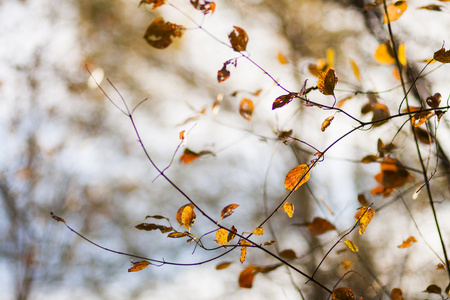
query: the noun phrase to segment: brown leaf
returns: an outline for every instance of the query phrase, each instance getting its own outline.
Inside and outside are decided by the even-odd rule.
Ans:
[[[445,51],[444,47],[443,49],[442,47],[441,49],[435,52],[433,56],[433,59],[439,62],[444,63],[450,63],[450,50]]]
[[[320,235],[335,229],[335,226],[325,219],[319,217],[315,217],[312,222],[312,223],[307,225],[308,230],[313,234],[316,235]]]
[[[296,190],[302,185],[308,181],[310,176],[310,168],[305,164],[301,164],[290,170],[286,176],[285,181],[285,187],[286,189],[292,191],[295,187],[295,191]]]
[[[441,100],[441,95],[440,93],[436,93],[432,96],[430,96],[426,99],[426,103],[432,108],[436,108],[439,107]]]
[[[234,210],[240,205],[236,204],[230,204],[223,208],[221,212],[221,219],[224,219],[230,216],[234,213]]]
[[[252,287],[254,278],[256,274],[260,272],[260,267],[258,266],[251,265],[247,267],[240,273],[238,281],[241,288],[250,288]]]
[[[393,288],[391,292],[391,296],[390,294],[391,300],[403,300],[402,294],[402,290],[398,288]]]
[[[416,237],[410,236],[407,240],[403,241],[403,243],[397,247],[400,248],[407,248],[411,246],[413,242],[414,243],[418,241],[414,238]]]
[[[223,263],[218,263],[220,264],[216,265],[215,269],[216,267],[216,270],[222,270],[227,268],[233,263],[231,262],[221,262]]]
[[[375,162],[378,160],[378,156],[374,155],[368,155],[361,159],[362,164],[363,163],[366,164],[370,163]]]
[[[293,217],[294,209],[295,209],[294,204],[287,202],[286,201],[283,207],[286,213],[288,214],[289,218],[292,218]]]
[[[388,18],[387,16],[389,16],[389,21],[392,22],[398,20],[402,14],[406,11],[407,7],[407,5],[406,1],[396,1],[396,2],[387,6],[387,15],[385,13],[384,18],[384,24],[388,23]]]
[[[133,266],[128,269],[128,272],[135,272],[140,271],[144,269],[149,265],[152,264],[148,261],[143,261],[135,262],[131,261],[133,264]]]
[[[151,223],[142,223],[134,227],[140,230],[150,231],[155,230],[159,230],[162,232],[160,233],[165,233],[173,231],[173,228],[171,227],[164,226]]]
[[[55,220],[59,222],[66,223],[65,220],[53,214],[55,213],[51,212],[50,213],[51,217]]]
[[[297,256],[294,250],[290,249],[286,249],[282,251],[278,254],[284,259],[289,260],[297,258]]]
[[[194,8],[203,12],[203,14],[214,13],[216,6],[217,5],[213,2],[206,1],[202,0],[190,0],[191,5],[192,4]]]
[[[156,8],[165,4],[165,0],[141,0],[139,4],[140,7],[142,4],[146,4],[153,5],[152,9],[151,9],[152,11],[156,9]]]
[[[243,98],[240,103],[239,112],[241,116],[245,119],[249,121],[252,119],[252,113],[254,109],[254,105],[252,100],[245,98]]]
[[[173,24],[169,22],[164,22],[164,20],[161,16],[152,22],[147,29],[145,33],[144,38],[147,42],[149,44],[153,47],[159,49],[163,49],[168,47],[172,42],[172,38],[175,37],[181,38],[186,28],[181,25]]]
[[[363,206],[358,209],[358,211],[355,215],[356,222],[357,221],[359,220],[359,234],[363,234],[365,231],[368,225],[372,219],[376,211],[369,207]]]
[[[388,108],[386,105],[379,103],[375,103],[372,110],[373,112],[372,122],[374,122],[373,126],[380,126],[387,122],[389,120],[386,120],[390,115]]]
[[[358,201],[361,205],[366,206],[368,206],[370,204],[368,200],[366,198],[364,194],[358,194]]]
[[[418,9],[422,9],[436,11],[442,11],[442,7],[443,7],[445,6],[434,4],[430,4],[428,5],[419,7]]]
[[[230,228],[230,232],[229,230],[227,238],[227,243],[228,243],[232,240],[233,240],[236,235],[237,229],[234,225]]]
[[[228,69],[227,68],[227,64],[228,66],[229,62],[225,62],[222,69],[218,71],[217,78],[218,82],[220,83],[226,80],[230,77],[230,73]]]
[[[184,232],[173,232],[169,233],[167,237],[170,238],[180,238],[185,237],[190,235],[190,233],[186,231]]]
[[[418,140],[424,144],[430,145],[433,141],[433,138],[431,134],[426,130],[423,129],[419,127],[415,127],[411,130],[414,130],[416,133]]]
[[[335,71],[332,69],[328,69],[327,72],[319,72],[319,79],[317,83],[318,88],[321,93],[325,95],[334,95],[334,91],[336,84],[337,86],[338,79],[335,74]]]
[[[321,131],[323,132],[325,131],[327,127],[329,127],[331,123],[334,118],[334,116],[329,116],[331,117],[327,117],[323,122],[321,126]]]
[[[331,297],[332,300],[356,300],[353,291],[348,288],[344,287],[341,287],[334,290],[333,291]]]
[[[439,294],[440,295],[442,291],[442,289],[438,286],[434,284],[430,285],[429,285],[424,292],[435,294]]]
[[[247,34],[244,29],[241,28],[236,26],[233,26],[234,30],[228,35],[233,50],[238,52],[245,51],[249,39]]]
[[[272,110],[279,108],[280,108],[291,102],[294,97],[295,97],[295,93],[290,93],[286,95],[283,95],[279,97],[274,101],[272,106]]]

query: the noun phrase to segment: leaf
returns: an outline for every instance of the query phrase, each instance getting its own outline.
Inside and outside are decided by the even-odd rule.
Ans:
[[[388,43],[384,43],[386,44],[380,44],[375,51],[374,56],[376,60],[379,64],[390,65],[395,63],[394,53],[390,44]]]
[[[366,164],[370,163],[375,162],[378,160],[378,156],[374,155],[368,155],[361,159],[362,164],[363,163]]]
[[[372,219],[375,213],[373,209],[369,207],[364,206],[359,208],[357,213],[355,214],[355,218],[357,222],[359,219],[359,234],[363,234],[365,231],[368,225]]]
[[[234,210],[240,205],[236,204],[230,204],[223,208],[221,212],[221,219],[224,219],[230,216],[234,213]]]
[[[347,246],[352,252],[358,252],[359,250],[358,248],[353,242],[349,240],[345,240],[344,242]]]
[[[239,110],[240,115],[245,119],[249,121],[252,119],[252,113],[254,109],[254,105],[252,101],[252,100],[245,98],[241,100]]]
[[[429,4],[431,5],[422,6],[417,9],[422,9],[436,11],[442,11],[442,7],[443,7],[445,6],[434,4]]]
[[[274,101],[272,106],[272,110],[279,108],[280,108],[291,102],[295,95],[294,93],[290,93],[286,95],[283,95],[279,97]]]
[[[217,75],[217,79],[219,83],[223,82],[229,78],[231,74],[227,68],[229,62],[225,62],[221,70],[219,70]]]
[[[167,237],[170,238],[180,238],[185,237],[190,235],[191,234],[187,231],[183,232],[173,232],[169,233]]]
[[[390,114],[387,106],[383,104],[379,103],[375,103],[373,106],[373,113],[372,122],[374,122],[373,126],[377,127],[382,125],[388,121],[387,118],[389,118]]]
[[[251,265],[247,267],[240,273],[238,281],[241,288],[250,288],[252,287],[254,278],[256,274],[260,272],[260,267],[258,266]]]
[[[214,156],[215,155],[214,152],[206,150],[203,150],[197,153],[193,151],[188,148],[185,148],[183,155],[180,158],[180,162],[184,163],[185,164],[189,164],[201,157],[206,155],[210,155]]]
[[[128,272],[135,272],[140,271],[144,269],[149,265],[152,264],[148,261],[143,261],[135,262],[131,261],[133,264],[133,266],[128,269]]]
[[[294,209],[295,209],[294,204],[287,202],[286,201],[283,207],[286,213],[288,214],[289,218],[292,218],[293,217]]]
[[[435,108],[439,107],[441,100],[441,95],[440,93],[436,93],[432,96],[429,96],[426,100],[427,105],[431,107],[431,108]]]
[[[439,62],[444,63],[450,63],[450,50],[445,51],[444,47],[443,49],[442,47],[441,49],[435,52],[433,56],[433,59]]]
[[[227,238],[227,243],[228,243],[232,240],[233,240],[236,235],[237,229],[234,225],[230,228],[230,232],[229,230]]]
[[[333,69],[328,69],[327,72],[319,72],[319,79],[317,83],[320,92],[325,95],[334,95],[334,89],[337,84],[338,80]]]
[[[345,271],[349,270],[352,264],[351,262],[347,260],[343,260],[341,263],[341,264],[343,267]]]
[[[164,49],[168,47],[172,42],[172,38],[175,37],[181,38],[186,28],[181,25],[173,24],[169,22],[164,22],[164,20],[161,16],[152,22],[148,27],[144,35],[144,39],[153,47],[159,49]]]
[[[258,235],[263,235],[264,229],[263,231],[263,227],[260,227],[256,228],[253,232],[253,234]]]
[[[433,138],[431,134],[428,131],[418,127],[414,127],[414,129],[413,129],[416,133],[418,140],[424,144],[430,145],[433,141]]]
[[[295,191],[296,190],[302,185],[308,181],[310,176],[310,169],[307,164],[302,164],[297,166],[289,171],[285,178],[285,187],[286,189],[292,191],[295,187]]]
[[[269,240],[271,241],[268,241],[263,244],[264,246],[268,246],[273,244],[276,242],[273,240]]]
[[[361,78],[359,69],[355,61],[351,59],[350,60],[350,64],[352,68],[353,73],[355,76],[357,80],[361,82]]]
[[[277,58],[279,62],[279,63],[283,65],[288,64],[288,61],[285,55],[284,56],[282,52],[278,52]]]
[[[142,223],[134,227],[140,230],[150,231],[155,230],[159,230],[162,232],[160,233],[165,233],[173,231],[173,228],[171,227],[160,225],[155,224],[151,223]]]
[[[393,288],[391,292],[391,296],[390,294],[391,300],[403,300],[402,294],[402,290],[398,288]]]
[[[246,246],[242,246],[241,249],[240,260],[241,264],[244,263],[246,256],[247,252],[247,248]]]
[[[414,243],[417,242],[416,238],[412,236],[410,236],[407,240],[403,241],[403,243],[397,247],[400,248],[407,248],[411,246],[413,242]]]
[[[396,2],[387,6],[387,16],[385,13],[384,18],[384,24],[388,23],[388,18],[390,23],[391,22],[398,20],[402,14],[406,11],[407,7],[407,5],[406,1],[396,1]]]
[[[278,254],[284,259],[289,260],[297,258],[297,256],[294,250],[290,249],[286,249],[282,251]]]
[[[406,66],[407,62],[406,51],[406,47],[404,43],[403,43],[399,45],[398,52],[398,57],[399,61],[402,66]]]
[[[216,267],[216,270],[222,270],[227,268],[233,263],[231,262],[221,262],[223,263],[218,263],[220,264],[216,265],[215,269]]]
[[[307,225],[307,229],[313,234],[316,235],[320,235],[335,229],[335,226],[325,219],[319,217],[315,217],[312,222],[312,223]]]
[[[331,123],[334,118],[334,116],[329,116],[331,117],[327,117],[323,122],[321,126],[321,131],[323,132],[325,131],[327,127],[329,127]]]
[[[219,228],[216,232],[215,237],[216,243],[220,245],[227,245],[228,237],[228,232],[227,230],[223,228]]]
[[[196,215],[194,211],[194,205],[192,204],[186,204],[178,209],[176,216],[176,220],[177,220],[179,224],[190,230],[190,229],[194,223],[196,218]]]
[[[344,287],[341,287],[334,290],[333,291],[331,297],[332,300],[356,300],[353,291],[348,288]]]
[[[51,217],[58,222],[66,223],[65,220],[53,214],[55,213],[51,212],[50,213]]]
[[[368,206],[370,204],[366,198],[367,197],[363,194],[358,194],[358,201],[361,205],[366,206]]]
[[[438,294],[440,295],[442,291],[442,289],[438,286],[434,284],[432,284],[428,286],[425,291],[422,292],[425,292],[434,294]]]
[[[228,35],[233,50],[238,52],[245,51],[249,39],[247,34],[244,29],[241,28],[236,26],[233,26],[234,30]]]
[[[150,10],[154,11],[157,7],[164,5],[162,4],[165,4],[165,0],[141,0],[139,4],[140,7],[142,4],[146,4],[153,5],[152,9]]]
[[[216,6],[217,5],[213,2],[196,0],[190,0],[190,2],[194,8],[203,12],[203,14],[214,13]]]

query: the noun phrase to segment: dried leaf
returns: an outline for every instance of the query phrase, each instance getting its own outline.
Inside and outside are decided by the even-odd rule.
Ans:
[[[430,285],[429,285],[424,292],[435,294],[439,294],[440,295],[442,291],[442,289],[438,286],[434,284]]]
[[[194,211],[194,205],[192,204],[186,204],[178,209],[176,216],[176,220],[177,220],[179,224],[190,230],[190,229],[194,223],[196,218],[196,215]]]
[[[362,164],[363,163],[366,164],[370,163],[375,162],[378,160],[378,156],[374,155],[368,155],[361,159]]]
[[[289,218],[292,218],[293,217],[294,209],[295,209],[294,204],[287,202],[286,201],[283,207],[286,213],[288,214]]]
[[[418,9],[422,9],[436,11],[442,11],[442,7],[443,7],[445,6],[434,4],[430,4],[428,5],[419,7]]]
[[[329,127],[331,123],[334,118],[334,116],[329,116],[331,117],[327,117],[323,122],[321,126],[321,131],[323,132],[325,131],[327,127]]]
[[[375,51],[374,56],[376,60],[379,64],[390,65],[395,63],[394,53],[390,44],[386,43],[387,44],[380,44]]]
[[[214,156],[215,155],[214,152],[206,150],[203,150],[197,153],[193,151],[188,148],[185,148],[183,155],[180,158],[180,162],[184,163],[185,164],[189,164],[201,157],[206,155],[210,155]]]
[[[223,263],[218,263],[220,264],[216,265],[215,269],[216,267],[216,270],[222,270],[227,268],[233,263],[231,262],[221,262]]]
[[[355,76],[357,80],[361,82],[361,78],[359,69],[355,61],[351,59],[350,60],[350,64],[352,68],[353,73]]]
[[[356,300],[353,291],[348,288],[342,287],[333,290],[331,297],[332,300]]]
[[[227,238],[227,243],[228,243],[232,240],[233,240],[236,235],[237,229],[234,225],[230,228],[230,232],[229,230]]]
[[[363,206],[358,209],[358,211],[355,215],[356,222],[357,221],[359,220],[359,234],[363,234],[365,231],[368,225],[372,219],[376,211],[369,207]]]
[[[280,257],[282,257],[284,259],[289,260],[297,258],[297,256],[294,250],[290,249],[285,249],[279,253]]]
[[[428,131],[418,127],[414,127],[414,129],[413,129],[416,133],[418,140],[424,144],[430,145],[433,141],[433,137]]]
[[[194,8],[203,12],[203,14],[214,13],[216,6],[217,5],[213,2],[206,1],[202,0],[190,0],[190,2]]]
[[[160,233],[165,233],[173,231],[174,229],[171,227],[160,225],[155,224],[151,223],[142,223],[134,227],[140,230],[150,231],[155,230],[159,230],[162,232]]]
[[[368,206],[370,204],[368,200],[367,200],[365,195],[363,194],[358,194],[358,201],[361,205],[366,206]]]
[[[320,235],[335,229],[335,226],[325,219],[319,217],[315,217],[312,222],[312,223],[307,225],[308,230],[313,234],[316,235]]]
[[[317,83],[320,92],[325,95],[334,95],[334,89],[337,84],[338,80],[333,69],[328,69],[328,71],[326,72],[319,72],[319,79]]]
[[[164,5],[162,4],[165,4],[165,0],[141,0],[139,4],[140,7],[142,4],[146,4],[153,5],[152,9],[150,10],[154,11],[157,7]]]
[[[375,103],[373,106],[373,113],[372,122],[374,123],[373,126],[380,126],[382,125],[388,121],[387,118],[389,118],[390,114],[387,106],[383,104],[379,103]]]
[[[277,58],[279,62],[279,63],[283,65],[288,64],[288,61],[285,55],[284,56],[282,52],[279,52],[277,56]]]
[[[274,101],[272,106],[272,110],[279,108],[280,108],[291,102],[295,95],[294,93],[289,93],[291,94],[283,95],[279,97]]]
[[[163,49],[168,47],[172,42],[172,38],[175,37],[181,38],[186,28],[181,25],[173,24],[169,22],[164,22],[164,20],[161,16],[152,22],[147,29],[144,35],[144,39],[153,47],[159,49]]]
[[[397,247],[400,248],[407,248],[411,246],[413,242],[414,243],[417,242],[416,238],[412,236],[410,236],[407,240],[403,241],[403,243]]]
[[[149,265],[152,264],[148,261],[143,261],[135,262],[131,261],[133,264],[133,266],[128,269],[128,272],[135,272],[140,271],[144,269]]]
[[[254,105],[252,100],[245,98],[241,100],[239,110],[240,115],[245,119],[249,121],[252,119],[252,113],[254,109]]]
[[[391,296],[390,294],[391,300],[403,300],[402,294],[402,290],[398,288],[393,288],[391,292]]]
[[[229,63],[230,62],[225,62],[221,70],[218,71],[217,78],[218,82],[220,83],[228,79],[230,76],[231,75],[227,67]]]
[[[436,108],[439,107],[441,100],[441,95],[440,93],[436,93],[432,96],[430,96],[426,99],[426,103],[432,108]]]
[[[236,204],[230,204],[223,208],[221,212],[221,219],[224,219],[230,216],[234,213],[234,210],[240,205]]]
[[[228,232],[227,230],[223,228],[219,228],[216,232],[215,236],[215,240],[217,244],[222,245],[227,245],[228,239]]]
[[[183,232],[173,232],[169,233],[167,237],[170,238],[180,238],[185,237],[190,235],[191,234],[187,231]]]
[[[358,252],[359,250],[358,248],[353,242],[349,240],[345,240],[344,242],[347,246],[352,252]]]
[[[302,185],[308,181],[310,176],[310,168],[305,164],[301,164],[290,170],[286,176],[285,181],[285,187],[286,189],[292,191],[295,187],[295,191],[296,190]]]
[[[247,34],[244,29],[241,28],[236,26],[233,26],[234,30],[228,35],[233,50],[238,52],[245,51],[249,39]]]
[[[240,273],[238,281],[241,288],[251,288],[252,286],[255,275],[260,272],[260,267],[258,266],[251,265],[247,267]]]
[[[263,244],[264,246],[268,246],[273,244],[276,242],[273,240],[269,240],[271,241],[268,241]]]
[[[388,23],[388,18],[390,23],[391,22],[398,20],[402,14],[406,11],[407,7],[407,5],[406,1],[396,1],[396,2],[387,6],[387,16],[385,13],[384,18],[384,24]]]
[[[53,214],[55,213],[51,212],[50,213],[51,217],[55,220],[59,222],[66,223],[65,220]]]
[[[450,63],[450,50],[447,50],[447,51],[443,48],[441,48],[441,49],[435,52],[433,56],[433,59],[439,62],[444,63]]]

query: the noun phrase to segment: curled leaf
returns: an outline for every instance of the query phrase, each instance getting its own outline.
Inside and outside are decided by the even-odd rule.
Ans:
[[[403,243],[397,247],[400,248],[407,248],[411,246],[413,242],[414,243],[417,242],[416,238],[412,236],[410,236],[407,240],[403,241]]]
[[[238,52],[245,51],[249,39],[247,34],[244,29],[241,28],[236,26],[233,26],[234,30],[228,35],[233,50]]]
[[[227,243],[228,243],[232,240],[233,240],[236,235],[237,229],[234,225],[230,228],[230,232],[229,230],[227,238]]]
[[[432,96],[430,96],[426,99],[426,103],[432,108],[436,108],[439,107],[441,100],[441,95],[440,93],[436,93]]]
[[[291,102],[295,95],[294,93],[290,93],[286,95],[283,95],[279,97],[274,101],[272,106],[272,110],[279,108],[280,108]]]
[[[216,6],[217,5],[213,2],[206,1],[202,0],[190,0],[190,2],[194,8],[203,12],[203,14],[214,13]]]
[[[152,11],[156,9],[156,8],[165,4],[165,0],[141,0],[139,4],[140,7],[143,4],[147,4],[152,5]]]
[[[230,216],[234,213],[234,209],[235,209],[240,206],[237,204],[230,204],[223,208],[221,212],[221,219],[224,219]]]
[[[394,53],[392,47],[389,42],[384,44],[380,44],[375,51],[374,56],[377,62],[380,64],[390,65],[395,63]]]
[[[194,211],[194,205],[192,204],[186,204],[178,209],[176,216],[176,220],[177,220],[179,224],[190,230],[190,229],[194,223],[196,218],[196,215]]]
[[[173,232],[169,233],[167,237],[170,238],[182,238],[190,235],[190,233],[186,231],[184,232]]]
[[[438,286],[436,284],[432,284],[428,286],[424,292],[435,294],[439,294],[439,296],[442,292],[442,289]]]
[[[238,281],[240,287],[243,288],[250,288],[252,287],[254,278],[256,274],[260,272],[260,267],[258,266],[251,265],[247,267],[240,273]]]
[[[173,231],[173,228],[171,227],[161,225],[150,223],[142,223],[134,227],[140,230],[150,231],[155,230],[159,230],[162,232],[160,233],[165,233]]]
[[[290,170],[286,176],[285,181],[285,187],[286,189],[291,191],[295,189],[295,190],[308,181],[310,176],[310,168],[305,164],[301,164]]]
[[[172,42],[172,38],[175,37],[181,38],[186,28],[184,26],[170,23],[171,22],[165,22],[163,18],[159,17],[152,22],[148,27],[144,35],[144,39],[153,47],[159,49],[163,49],[168,47]]]
[[[228,79],[230,76],[231,75],[229,69],[228,71],[227,67],[229,63],[225,62],[221,70],[218,71],[217,78],[218,82],[220,83]]]

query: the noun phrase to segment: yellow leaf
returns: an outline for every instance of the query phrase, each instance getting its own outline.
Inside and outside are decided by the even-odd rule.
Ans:
[[[176,216],[176,220],[177,220],[179,224],[190,230],[190,229],[194,223],[196,218],[196,215],[193,209],[194,209],[194,205],[192,204],[186,204],[178,209]]]
[[[283,207],[286,213],[288,214],[289,218],[292,218],[293,217],[294,209],[294,205],[288,202],[285,202],[284,207]]]
[[[361,78],[358,66],[357,65],[354,60],[350,59],[350,63],[353,71],[353,73],[358,81],[361,81]]]
[[[221,228],[216,231],[215,240],[216,238],[216,243],[220,245],[227,245],[228,237],[228,231],[226,229],[222,228]]]
[[[245,98],[240,102],[239,112],[241,116],[245,119],[249,121],[252,119],[252,113],[254,109],[254,105],[252,100]]]
[[[334,68],[335,58],[335,52],[333,48],[328,48],[326,51],[326,56],[329,69],[330,68]]]
[[[344,242],[352,252],[358,252],[359,250],[357,246],[351,241],[349,240],[345,240]]]
[[[387,11],[388,15],[385,14],[384,17],[384,22],[385,24],[388,23],[388,19],[387,16],[389,16],[389,22],[391,22],[395,21],[400,18],[401,15],[405,12],[407,8],[407,4],[406,1],[396,1],[396,2],[387,6]]]
[[[253,234],[258,235],[263,235],[263,227],[260,227],[256,228],[253,232]]]
[[[246,256],[247,252],[247,248],[246,246],[242,246],[241,251],[240,258],[240,262],[243,263],[244,263]]]
[[[375,51],[374,56],[378,63],[381,64],[390,65],[395,63],[395,58],[394,58],[391,46],[388,44],[380,44]]]
[[[284,64],[288,64],[288,61],[284,54],[281,52],[279,52],[277,56],[277,58],[280,63],[281,64],[286,65]]]
[[[398,54],[399,62],[400,62],[402,66],[406,66],[407,62],[406,51],[406,47],[404,43],[402,43],[401,45],[400,43],[398,50]]]
[[[230,216],[234,213],[234,209],[235,209],[240,206],[237,204],[230,204],[223,208],[221,212],[221,219],[222,219],[226,218]]]
[[[359,234],[363,234],[365,231],[368,225],[372,219],[376,211],[369,207],[363,206],[358,209],[358,211],[355,216],[357,222],[359,219]]]
[[[400,248],[407,248],[411,246],[413,242],[414,243],[418,241],[414,238],[416,237],[410,236],[407,240],[403,241],[403,243],[397,247]]]
[[[143,261],[135,262],[131,261],[133,264],[133,266],[128,269],[128,272],[135,272],[140,271],[144,269],[149,265],[151,264],[151,263],[147,261]]]
[[[328,71],[324,72],[319,72],[319,79],[317,83],[318,88],[321,93],[325,95],[334,95],[334,89],[337,84],[338,80],[333,69],[329,68]]]
[[[302,185],[308,181],[310,176],[310,168],[305,164],[301,164],[290,170],[286,176],[285,181],[285,187],[286,189],[292,191],[295,187],[295,191],[296,190]]]
[[[329,116],[331,117],[327,117],[323,122],[321,126],[321,131],[323,132],[325,131],[327,127],[329,127],[331,123],[334,118],[334,116]]]
[[[331,297],[332,300],[354,300],[356,299],[352,290],[349,289],[344,287],[341,287],[334,290],[333,291]]]

